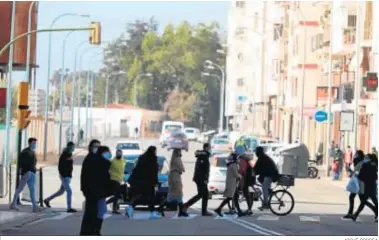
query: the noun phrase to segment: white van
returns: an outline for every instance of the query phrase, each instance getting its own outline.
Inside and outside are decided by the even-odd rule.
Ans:
[[[183,122],[173,121],[164,121],[162,125],[162,129],[159,141],[160,141],[160,145],[163,147],[167,145],[167,139],[170,135],[173,132],[178,131],[183,132],[184,128],[184,124]]]

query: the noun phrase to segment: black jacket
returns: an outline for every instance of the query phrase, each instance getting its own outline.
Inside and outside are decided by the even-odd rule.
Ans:
[[[209,180],[210,164],[209,160],[210,154],[208,151],[200,150],[199,150],[195,152],[196,161],[195,166],[193,181],[198,184],[202,184],[208,181]]]
[[[111,191],[110,187],[111,183],[109,171],[110,165],[110,161],[105,159],[101,156],[96,154],[89,153],[84,160],[82,165],[81,176],[81,190],[86,198],[93,198],[98,199],[105,198],[111,195]]]
[[[156,156],[141,155],[137,161],[137,163],[130,176],[128,180],[130,184],[133,191],[140,193],[151,193],[159,182],[158,179],[158,170],[159,172],[158,160]]]
[[[364,190],[365,194],[370,193],[376,192],[376,183],[378,175],[377,174],[378,170],[376,165],[373,162],[369,161],[371,162],[364,163],[361,168],[359,172],[358,179],[364,182]]]
[[[36,165],[37,161],[36,157],[35,152],[28,147],[22,150],[19,156],[20,159],[19,166],[21,170],[20,174],[23,175],[30,171],[31,172],[36,173]]]
[[[270,157],[265,154],[262,154],[262,156],[259,156],[257,161],[254,167],[255,174],[259,175],[259,181],[262,182],[265,176],[266,177],[270,177],[275,182],[277,181],[279,176],[279,172],[277,167],[275,163]]]
[[[67,150],[69,149],[64,149],[61,155],[60,156],[58,166],[58,170],[61,177],[67,177],[72,178],[73,166],[73,160],[71,151]]]

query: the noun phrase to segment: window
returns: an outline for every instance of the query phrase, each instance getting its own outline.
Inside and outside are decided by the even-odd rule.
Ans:
[[[238,78],[237,81],[237,86],[243,86],[244,84],[244,79],[242,78]]]
[[[244,1],[236,1],[236,7],[239,8],[245,8],[246,2]]]
[[[235,32],[235,36],[239,36],[244,34],[244,28],[242,27],[238,27]]]
[[[355,28],[356,26],[357,20],[357,16],[355,15],[348,15],[348,24],[347,24],[349,28]]]
[[[322,48],[324,44],[323,45],[324,41],[324,37],[322,33],[318,34],[317,35],[312,37],[311,40],[311,50],[314,51],[318,50]]]
[[[275,24],[274,27],[274,41],[275,41],[282,37],[283,33],[283,24]]]

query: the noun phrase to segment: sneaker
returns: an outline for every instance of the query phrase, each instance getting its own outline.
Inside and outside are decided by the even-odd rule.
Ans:
[[[245,213],[246,216],[252,216],[253,214],[253,212],[251,210],[247,210]]]
[[[132,206],[128,206],[126,210],[125,215],[130,218],[134,217],[133,216],[133,212],[134,210]]]
[[[11,204],[9,208],[12,210],[14,210],[18,211],[19,210],[17,206],[13,204]]]
[[[189,217],[189,214],[185,212],[179,212],[178,215],[178,217]]]
[[[213,214],[209,212],[204,212],[203,211],[202,216],[213,216]]]
[[[238,212],[234,210],[230,210],[230,211],[224,213],[224,214],[229,215],[233,215],[237,213]]]
[[[350,218],[355,222],[356,221],[358,217],[355,215],[354,215]]]
[[[223,217],[223,215],[220,209],[215,209],[214,211],[219,217]]]
[[[352,219],[353,217],[353,215],[352,214],[348,214],[344,216],[341,218],[344,220]]]
[[[154,211],[150,213],[150,217],[148,218],[153,219],[160,219],[162,217],[158,212]]]
[[[238,217],[242,217],[246,216],[246,213],[244,212],[238,212],[237,216],[238,214]]]
[[[42,208],[41,208],[37,206],[38,207],[33,207],[33,210],[31,210],[35,213],[41,212],[42,210]]]
[[[50,202],[49,201],[45,199],[46,200],[43,200],[44,203],[46,207],[51,208]]]
[[[72,208],[71,208],[67,210],[67,213],[75,213],[78,211]]]

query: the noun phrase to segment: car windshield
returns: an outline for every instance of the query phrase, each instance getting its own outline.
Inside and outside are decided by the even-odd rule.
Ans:
[[[186,135],[182,133],[176,133],[172,134],[172,137],[175,138],[182,138],[180,139],[185,138],[186,138]]]
[[[257,147],[258,143],[256,139],[249,138],[245,138],[244,140],[245,144],[249,149],[250,147],[250,150],[255,151],[256,147]]]
[[[186,129],[185,132],[188,133],[193,133],[196,132],[192,129]]]
[[[225,167],[226,169],[227,165],[227,161],[226,163],[227,157],[218,157],[217,160],[216,167],[220,167],[224,168]]]
[[[116,149],[119,150],[140,150],[140,146],[139,143],[119,143],[118,145],[117,143]]]
[[[127,162],[125,166],[125,174],[130,174],[134,168],[135,166],[135,162]]]
[[[224,145],[230,143],[226,140],[222,139],[215,139],[213,143],[216,144],[220,145]]]
[[[170,132],[174,132],[182,129],[180,125],[166,125],[165,128],[166,131]]]

